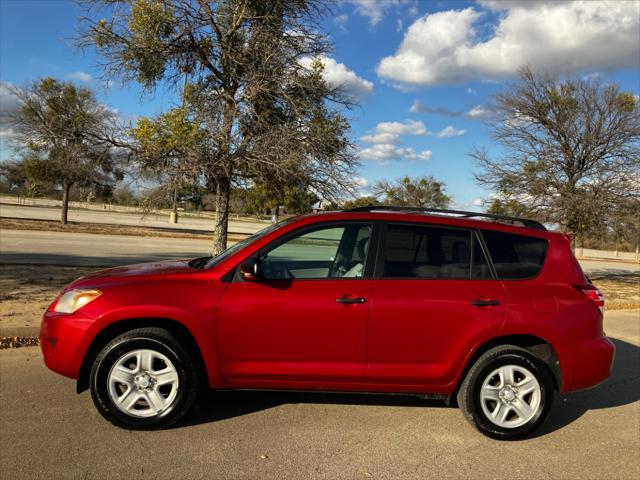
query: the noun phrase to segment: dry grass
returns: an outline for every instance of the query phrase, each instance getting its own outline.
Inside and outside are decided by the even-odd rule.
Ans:
[[[9,264],[0,266],[0,330],[8,328],[21,327],[35,327],[39,326],[42,315],[48,306],[64,286],[73,280],[96,269],[95,268],[40,265],[16,265]]]
[[[591,278],[592,282],[600,289],[605,296],[605,301],[606,309],[609,310],[635,309],[640,308],[640,273],[630,273],[628,274],[595,276]]]
[[[169,227],[165,228],[143,227],[123,225],[77,222],[71,222],[65,225],[56,221],[46,220],[24,219],[0,217],[0,229],[79,233],[156,237],[190,239],[201,239],[208,240],[212,238],[212,231],[173,228]],[[230,233],[228,237],[229,241],[238,241],[247,237],[243,234]]]

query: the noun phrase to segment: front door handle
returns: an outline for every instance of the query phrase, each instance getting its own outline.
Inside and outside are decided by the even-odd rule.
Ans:
[[[490,306],[496,306],[500,305],[500,300],[482,298],[478,298],[476,299],[471,301],[471,304],[475,306],[481,307]]]
[[[360,297],[347,296],[346,295],[342,297],[336,298],[336,302],[338,303],[345,304],[361,304],[366,302],[366,298]]]

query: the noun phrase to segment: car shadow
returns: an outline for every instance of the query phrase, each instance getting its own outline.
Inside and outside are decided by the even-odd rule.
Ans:
[[[397,406],[431,408],[448,408],[444,401],[425,399],[417,396],[397,394],[328,393],[320,392],[274,391],[212,391],[204,393],[189,414],[173,428],[182,428],[241,416],[287,404],[295,403],[388,406]],[[640,347],[618,339],[611,339],[616,347],[616,351],[613,372],[609,379],[594,389],[556,397],[551,413],[545,424],[529,438],[545,435],[572,423],[590,410],[611,408],[632,403],[640,400]]]

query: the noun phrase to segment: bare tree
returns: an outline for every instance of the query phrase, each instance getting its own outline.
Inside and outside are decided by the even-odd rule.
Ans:
[[[474,148],[469,155],[477,161],[480,171],[475,177],[480,184],[494,190],[501,202],[501,208],[518,204],[545,221],[556,223],[580,239],[596,225],[611,216],[622,199],[640,195],[637,187],[640,176],[639,164],[640,114],[639,102],[632,94],[621,92],[617,85],[605,83],[598,79],[560,78],[545,74],[539,75],[524,67],[520,73],[520,80],[495,96],[493,115],[488,121],[494,141],[506,152],[501,156],[493,158],[485,148]]]
[[[94,185],[105,187],[122,177],[120,170],[115,168],[112,144],[105,139],[114,136],[114,114],[97,100],[91,90],[46,77],[25,88],[12,87],[12,94],[18,99],[19,107],[11,116],[10,122],[15,134],[12,139],[18,148],[26,151],[26,170],[30,179],[54,183],[62,188],[62,200],[61,223],[67,224],[69,193],[72,186],[78,184],[83,186]]]
[[[230,193],[233,185],[248,180],[259,181],[270,178],[285,182],[305,183],[322,196],[331,198],[352,187],[352,170],[357,163],[347,135],[349,125],[341,114],[332,108],[332,101],[344,103],[339,91],[329,88],[323,80],[321,62],[312,62],[312,68],[305,67],[306,60],[325,54],[330,49],[326,38],[318,32],[316,21],[325,13],[324,3],[317,0],[88,0],[82,2],[90,12],[83,21],[85,28],[79,39],[81,45],[93,45],[105,57],[105,74],[139,82],[146,88],[153,89],[162,80],[177,88],[186,74],[190,79],[186,104],[191,119],[201,125],[206,136],[188,156],[198,160],[195,173],[204,178],[204,183],[215,187],[217,216],[214,230],[213,255],[226,249]],[[96,22],[92,8],[107,7],[108,18]]]

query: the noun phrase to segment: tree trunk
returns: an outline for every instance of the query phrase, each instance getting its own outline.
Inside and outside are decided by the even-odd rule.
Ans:
[[[211,255],[216,256],[223,252],[227,246],[227,238],[230,196],[231,190],[229,177],[219,177],[216,182],[217,186],[216,205],[216,217],[214,231],[214,236]]]
[[[62,199],[61,223],[63,225],[68,223],[68,214],[69,192],[72,185],[66,183],[62,185],[63,194]]]

